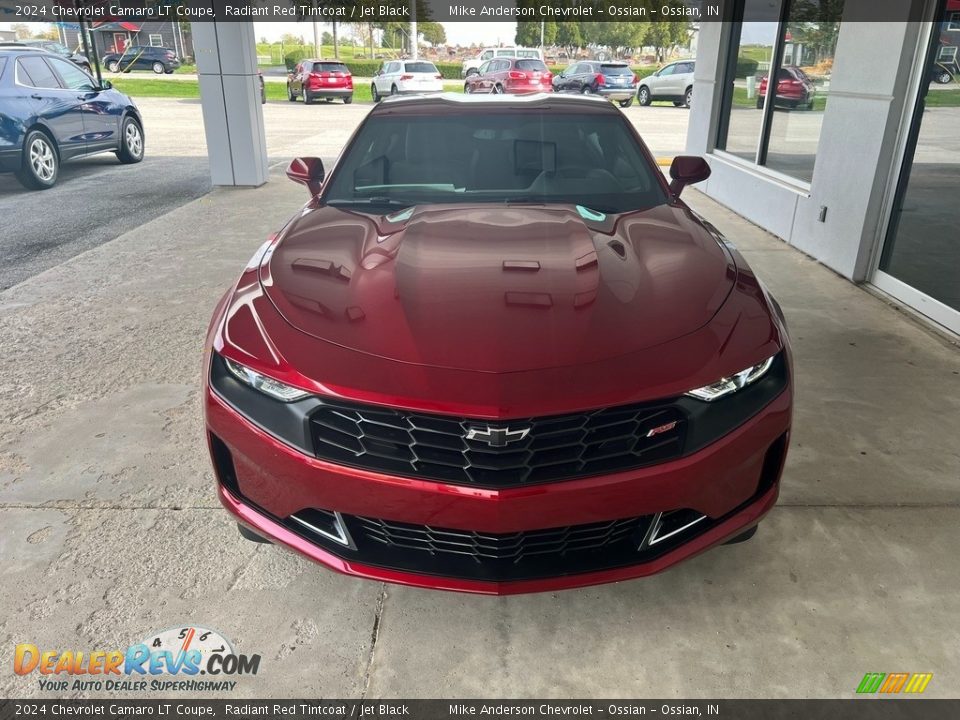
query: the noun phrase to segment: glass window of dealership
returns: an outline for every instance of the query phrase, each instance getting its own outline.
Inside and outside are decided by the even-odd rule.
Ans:
[[[701,24],[695,91],[687,150],[707,155],[714,172],[704,191],[855,282],[865,282],[955,333],[960,333],[960,57],[960,0],[730,0],[726,8],[728,22]]]

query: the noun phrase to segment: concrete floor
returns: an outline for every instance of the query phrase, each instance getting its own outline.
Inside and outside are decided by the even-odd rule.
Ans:
[[[260,243],[306,200],[305,191],[281,178],[279,165],[270,183],[256,190],[217,190],[0,293],[0,646],[29,641],[48,648],[89,650],[125,647],[157,630],[192,623],[220,630],[240,652],[262,654],[260,674],[241,679],[233,696],[262,696],[850,697],[865,672],[934,672],[926,696],[960,695],[960,561],[953,550],[960,513],[960,356],[955,345],[691,190],[686,199],[737,244],[784,306],[795,343],[797,399],[794,433],[780,503],[750,543],[716,549],[657,577],[609,586],[531,596],[492,599],[403,588],[342,577],[273,546],[245,543],[216,501],[202,434],[198,388],[203,334],[213,305]],[[44,696],[34,676],[22,677],[0,672],[0,697]],[[329,129],[330,146],[343,127]]]

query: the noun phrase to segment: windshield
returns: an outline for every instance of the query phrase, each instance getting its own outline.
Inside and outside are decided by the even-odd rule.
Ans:
[[[407,62],[404,66],[405,72],[439,74],[438,70],[434,64],[427,62]]]
[[[334,173],[323,199],[329,204],[404,207],[419,204],[495,202],[578,204],[599,212],[616,213],[649,208],[667,201],[663,188],[624,119],[618,115],[564,113],[552,108],[518,113],[461,112],[455,115],[373,116],[363,126]]]

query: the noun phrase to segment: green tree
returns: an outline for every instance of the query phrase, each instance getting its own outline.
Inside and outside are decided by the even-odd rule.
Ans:
[[[333,39],[333,35],[328,31],[324,31],[321,36],[321,43],[326,46],[329,45],[333,45],[334,40]]]
[[[555,40],[556,44],[568,49],[581,47],[583,43],[579,22],[561,22],[557,24],[557,35]]]
[[[686,44],[690,38],[690,24],[685,21],[662,21],[650,23],[641,45],[654,47],[656,51],[657,63],[665,60],[667,51],[674,46]]]
[[[641,45],[651,23],[644,21],[624,21],[618,22],[583,23],[581,28],[586,43],[609,48],[617,55],[623,54]]]
[[[17,40],[29,39],[33,37],[33,28],[29,25],[25,23],[15,23],[10,26],[11,30],[15,32],[15,36]]]
[[[428,21],[424,22],[418,22],[418,31],[424,40],[434,46],[444,45],[448,41],[444,27],[439,22]]]
[[[529,47],[538,47],[541,43],[541,21],[518,21],[515,37],[515,41],[517,45]],[[543,45],[552,45],[556,41],[558,30],[558,23],[551,21],[546,21],[542,23],[543,33]]]

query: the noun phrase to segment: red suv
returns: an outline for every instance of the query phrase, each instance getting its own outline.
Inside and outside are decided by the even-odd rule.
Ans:
[[[778,81],[775,106],[797,108],[812,109],[815,95],[815,87],[812,81],[799,67],[793,66],[780,67],[778,74]],[[761,80],[758,91],[757,108],[761,110],[764,106],[768,80],[765,75]]]
[[[553,92],[552,84],[553,76],[542,60],[529,58],[495,58],[480,66],[478,73],[469,75],[465,81],[464,92],[468,94],[473,93],[513,94],[539,92]]]
[[[324,61],[313,59],[308,59],[300,62],[288,76],[287,82],[288,100],[294,102],[301,96],[305,104],[310,104],[315,98],[323,98],[329,101],[335,98],[342,98],[345,104],[352,103],[354,93],[352,74],[344,63],[337,61]]]

